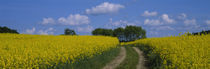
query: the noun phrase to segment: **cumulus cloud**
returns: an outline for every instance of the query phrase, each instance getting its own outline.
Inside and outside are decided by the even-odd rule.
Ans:
[[[155,37],[162,37],[173,36],[171,32],[161,31],[154,31],[150,30],[148,33],[148,36],[152,37],[150,36]]]
[[[155,29],[159,30],[175,30],[175,29],[169,26],[161,26]]]
[[[90,9],[86,9],[86,14],[90,14],[95,15],[101,14],[114,13],[118,12],[120,9],[124,8],[124,6],[119,4],[115,4],[107,2],[105,2],[95,7],[93,7]]]
[[[78,32],[91,32],[93,29],[93,27],[89,25],[86,27],[77,27]]]
[[[137,25],[135,23],[126,21],[127,20],[123,20],[115,21],[113,22],[111,18],[110,20],[110,24],[111,26],[120,27],[124,27],[130,25]]]
[[[178,19],[186,19],[187,17],[188,16],[184,13],[181,13],[178,17]]]
[[[58,20],[59,23],[65,25],[76,25],[89,24],[90,21],[89,20],[88,16],[78,14],[72,15],[73,14],[69,15],[66,19],[65,17],[60,17]]]
[[[55,29],[53,28],[49,28],[45,30],[40,30],[39,29],[38,34],[45,35],[54,34]]]
[[[38,33],[42,35],[48,35],[48,32],[47,32],[43,30],[39,30],[39,32]]]
[[[121,27],[125,28],[126,26],[135,25],[140,22],[137,21],[133,22],[132,22],[124,20],[121,20],[113,21],[111,17],[108,24],[107,22],[107,24],[103,27],[108,28],[110,28],[115,29],[113,28]]]
[[[43,20],[41,24],[45,25],[50,24],[55,24],[68,25],[72,25],[72,26],[76,25],[80,25],[89,24],[90,22],[89,17],[84,15],[76,14],[70,14],[69,16],[65,18],[66,17],[61,17],[55,20],[52,18],[43,18]]]
[[[115,26],[119,26],[123,24],[127,24],[125,25],[130,24],[126,21],[121,20],[117,21],[110,23]]]
[[[210,25],[210,20],[206,20],[206,23],[209,27]]]
[[[146,11],[141,15],[144,16],[155,16],[159,13],[156,12],[152,12]]]
[[[41,24],[45,24],[43,25],[50,24],[55,24],[55,20],[52,18],[43,18],[43,20]]]
[[[196,22],[196,20],[194,19],[191,20],[187,19],[184,21],[185,26],[193,26],[197,25]]]
[[[161,25],[164,24],[159,21],[161,20],[155,19],[157,20],[153,19],[147,19],[144,21],[144,25],[149,25],[154,26]]]
[[[168,23],[174,23],[175,22],[172,18],[171,20],[167,14],[164,14],[161,16],[164,21]]]
[[[31,29],[26,29],[26,32],[24,33],[29,34],[38,34],[45,35],[54,34],[54,31],[57,31],[53,28],[49,28],[45,30],[40,29],[42,30],[36,30],[36,28],[34,27]]]
[[[26,29],[26,34],[34,34],[36,30],[37,29],[33,27],[32,29]]]
[[[159,34],[159,32],[155,31],[149,31],[149,35],[154,36],[160,35]]]
[[[174,24],[175,22],[175,20],[170,18],[169,18],[168,14],[164,14],[159,17],[161,18],[155,19],[145,19],[144,21],[144,25],[147,25],[154,26],[162,25],[167,24],[165,25],[170,24]]]

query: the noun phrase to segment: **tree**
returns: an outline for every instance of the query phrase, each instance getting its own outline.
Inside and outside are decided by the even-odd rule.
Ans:
[[[118,38],[120,42],[126,42],[124,41],[128,42],[126,41],[132,41],[143,38],[146,38],[146,31],[145,30],[140,27],[142,26],[127,26],[124,28],[120,27],[113,30],[112,29],[108,29],[98,28],[92,31],[92,35],[99,35],[110,36],[117,37]]]
[[[125,36],[128,42],[129,41],[133,41],[137,39],[144,38],[146,38],[146,31],[139,26],[126,26],[125,31]]]
[[[76,35],[75,31],[71,29],[66,28],[64,34],[67,35]]]
[[[113,36],[113,30],[112,29],[108,29],[98,28],[92,31],[92,35],[100,35],[109,36]]]
[[[121,27],[120,27],[116,29],[114,29],[114,35],[112,36],[117,37],[118,37],[119,41],[126,41],[125,32],[124,34],[125,30]]]
[[[119,37],[117,38],[121,41],[119,42],[132,41],[142,38],[146,38],[146,31],[139,26],[125,26],[127,27],[123,28],[120,27],[116,29],[114,29],[114,37]]]
[[[11,33],[20,34],[15,30],[11,29],[5,26],[3,27],[0,26],[0,33]]]
[[[210,34],[210,30],[204,31],[203,29],[201,32],[191,33],[194,35],[200,35],[204,34],[205,35]]]

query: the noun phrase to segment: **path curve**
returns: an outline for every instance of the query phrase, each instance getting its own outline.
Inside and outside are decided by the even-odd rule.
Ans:
[[[115,60],[113,60],[104,67],[103,69],[114,69],[125,59],[126,55],[126,49],[123,47],[122,46],[120,52],[118,56],[113,59]]]
[[[143,52],[138,49],[137,47],[133,47],[134,50],[138,53],[139,57],[138,63],[136,67],[136,69],[147,69],[145,66],[145,59],[143,55]]]

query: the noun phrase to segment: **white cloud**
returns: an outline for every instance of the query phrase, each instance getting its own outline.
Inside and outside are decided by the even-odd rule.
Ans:
[[[142,16],[155,16],[159,13],[156,12],[153,12],[145,11],[143,15],[142,13]]]
[[[174,31],[176,29],[170,26],[157,26],[155,27],[150,27],[150,30],[155,31]]]
[[[133,22],[131,22],[124,20],[113,21],[112,18],[110,18],[109,23],[104,26],[106,28],[110,28],[115,29],[113,28],[121,27],[125,28],[127,26],[131,25],[135,25],[140,22],[137,21]]]
[[[57,31],[53,28],[49,28],[45,30],[36,30],[36,28],[34,27],[31,29],[26,29],[26,32],[24,33],[29,34],[38,34],[45,35],[54,34],[54,31]]]
[[[136,25],[136,24],[129,22],[125,20],[118,20],[120,21],[111,22],[109,23],[113,26],[120,27],[124,27],[128,25]]]
[[[118,21],[117,21],[110,23],[114,26],[119,26],[123,24],[127,24],[129,22],[121,20],[120,20]]]
[[[163,14],[162,17],[163,20],[168,23],[174,23],[175,22],[172,18],[171,20],[167,14]]]
[[[169,26],[161,26],[157,28],[155,29],[157,30],[175,30],[175,29]]]
[[[206,23],[209,27],[210,25],[210,20],[206,20]]]
[[[184,21],[185,26],[193,26],[197,25],[196,22],[196,20],[194,19],[191,20],[187,19]]]
[[[26,34],[34,34],[36,30],[37,29],[33,27],[32,29],[26,29]]]
[[[93,27],[88,25],[87,27],[77,27],[78,32],[91,32],[93,29]]]
[[[183,23],[183,26],[179,27],[176,27],[177,30],[182,30],[185,31],[183,30],[187,31],[191,31],[201,29],[202,27],[198,24],[197,23],[196,19],[185,19]]]
[[[49,28],[45,30],[40,30],[39,29],[38,34],[45,35],[54,34],[55,29],[53,28]]]
[[[43,18],[43,20],[41,24],[45,24],[43,25],[50,24],[55,24],[55,20],[52,18]]]
[[[147,19],[144,21],[144,25],[148,25],[155,26],[164,24],[160,22],[160,20],[156,19],[158,20],[150,19],[152,20],[148,19]]]
[[[144,25],[149,25],[154,26],[163,25],[166,24],[164,25],[173,24],[175,23],[175,20],[170,18],[169,18],[168,14],[162,14],[164,15],[160,16],[160,18],[156,19],[145,19],[144,21]]]
[[[115,4],[107,2],[105,2],[95,7],[93,7],[90,9],[86,9],[86,14],[91,14],[96,15],[101,14],[114,13],[118,12],[120,9],[124,8],[124,6],[119,4]]]
[[[47,32],[43,30],[39,30],[39,32],[38,33],[42,35],[48,35],[48,33]]]
[[[150,31],[149,34],[153,36],[157,36],[159,33],[160,32],[154,31]]]
[[[170,33],[172,32],[168,32],[156,31],[149,31],[148,34],[150,37],[161,37],[174,36]]]
[[[67,25],[76,25],[89,24],[90,21],[89,20],[88,16],[78,14],[72,15],[71,13],[67,18],[61,17],[58,19],[58,21],[60,24]]]
[[[180,19],[186,19],[187,17],[188,16],[184,13],[181,14],[177,17]]]

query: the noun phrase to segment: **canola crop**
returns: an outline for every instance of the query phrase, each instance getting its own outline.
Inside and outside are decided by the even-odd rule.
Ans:
[[[60,36],[44,35],[35,35],[17,34],[0,34],[0,69],[3,68],[15,69],[20,68],[24,69],[27,68],[45,68],[56,68],[56,66],[62,65],[67,63],[71,64],[84,59],[93,57],[95,55],[100,54],[111,49],[112,48],[116,48],[119,43],[118,44],[118,39],[113,37],[97,36],[64,36],[58,35]]]
[[[210,35],[197,35],[193,36],[193,35],[190,36],[184,35],[180,36],[176,36],[178,37],[170,36],[172,37],[153,38],[142,39],[132,42],[126,44],[130,44],[138,46],[148,46],[152,49],[152,53],[156,53],[159,54],[162,61],[160,69],[210,69],[210,61],[209,59],[210,55],[209,50],[210,52]],[[151,56],[153,56],[148,54],[149,58]]]

